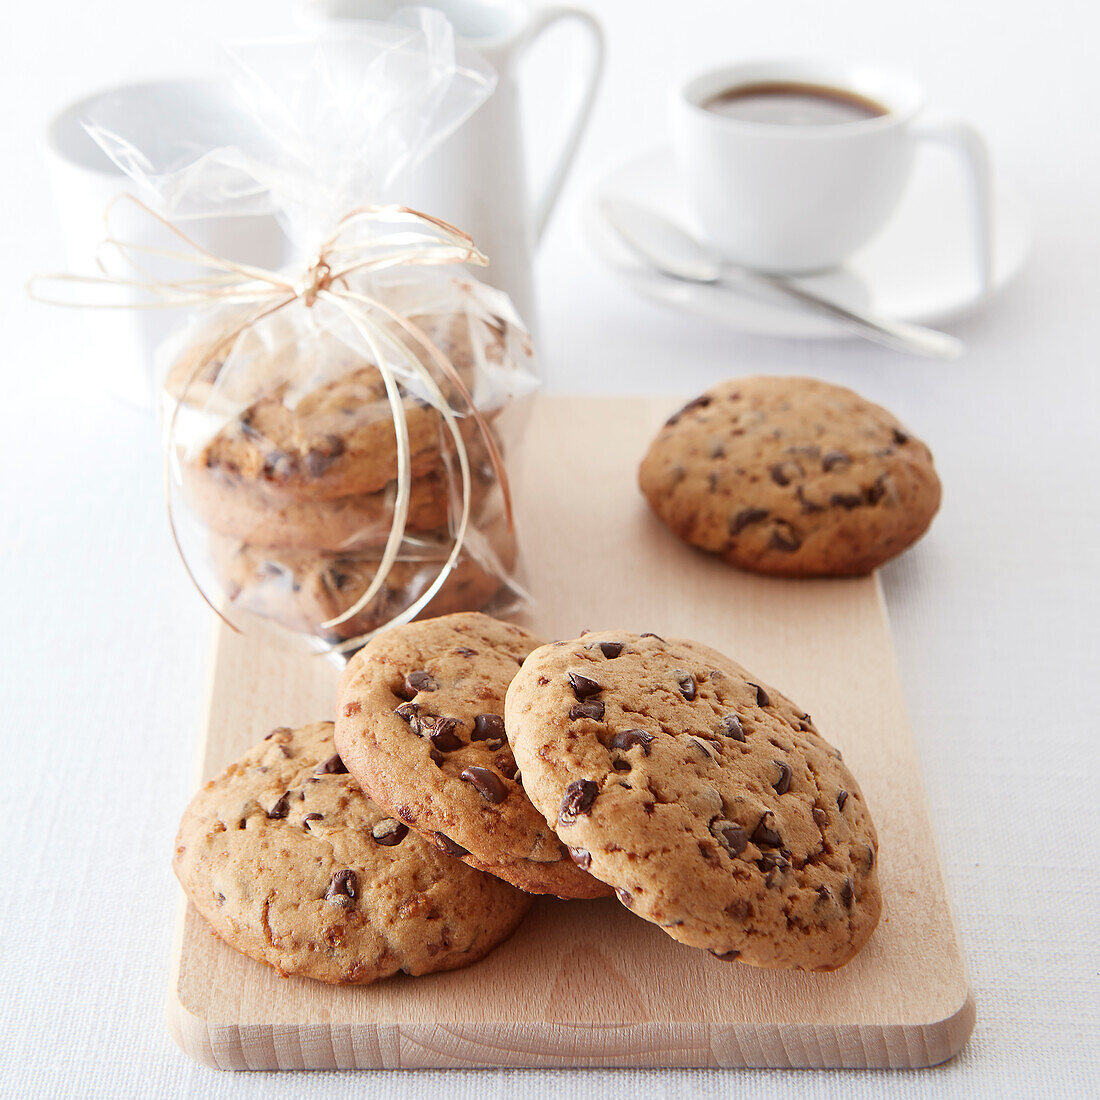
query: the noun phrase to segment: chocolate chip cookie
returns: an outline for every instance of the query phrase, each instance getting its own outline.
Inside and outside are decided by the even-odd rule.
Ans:
[[[342,675],[338,695],[336,741],[340,755],[365,791],[399,820],[432,840],[444,851],[531,892],[581,898],[607,895],[610,890],[571,862],[564,846],[525,794],[505,732],[504,701],[507,686],[529,652],[541,643],[525,630],[478,613],[461,613],[393,628],[380,633],[352,658]]]
[[[260,489],[224,477],[221,472],[184,464],[181,468],[183,497],[201,520],[215,533],[258,546],[335,552],[358,550],[384,543],[390,531],[396,497],[396,482],[392,482],[379,492],[313,500],[301,499],[281,500]],[[461,481],[457,470],[438,469],[412,481],[405,530],[418,535],[446,526],[452,517],[459,516]],[[471,445],[471,515],[479,521],[488,508],[498,505],[502,494],[492,466],[484,459],[482,446]]]
[[[326,554],[305,550],[281,550],[214,538],[210,552],[216,572],[231,605],[280,623],[290,630],[311,633],[334,643],[374,631],[413,603],[434,583],[452,547],[450,538],[407,539],[400,559],[392,566],[383,585],[372,601],[351,619],[326,629],[320,626],[353,606],[371,585],[379,566],[379,551],[341,554]],[[488,539],[478,532],[471,533],[466,547],[441,587],[419,617],[426,618],[458,611],[483,609],[508,586],[505,579],[515,562],[515,539],[501,521]]]
[[[504,719],[528,796],[569,847],[573,860],[615,889],[622,904],[682,942],[758,966],[830,971],[850,961],[872,934],[880,914],[876,833],[858,785],[836,751],[820,736],[808,714],[724,655],[697,642],[605,631],[546,646],[530,653],[508,691]]]
[[[188,405],[211,405],[228,410],[212,435],[190,448],[188,461],[222,483],[273,492],[282,502],[327,500],[380,492],[397,477],[397,439],[385,383],[379,369],[326,330],[298,332],[275,319],[270,322],[278,330],[262,342],[247,334],[233,350],[234,368],[226,378],[224,357],[213,356],[187,391]],[[471,341],[503,349],[504,331],[458,313],[446,316],[414,318],[452,359],[456,370],[466,385],[472,384],[474,361]],[[401,386],[401,402],[408,430],[412,477],[418,478],[441,468],[446,428],[440,413],[406,386]],[[176,362],[165,385],[178,398],[207,348],[201,341]],[[178,424],[193,427],[201,437],[208,429],[192,407]],[[438,379],[461,416],[468,411],[454,386]],[[189,435],[178,426],[177,437],[186,442]]]
[[[929,449],[885,410],[845,388],[808,378],[754,377],[724,382],[687,404],[668,421],[655,438],[640,467],[639,484],[656,514],[683,540],[747,570],[790,577],[865,574],[906,549],[926,531],[939,506],[941,490]]]
[[[401,971],[415,975],[460,967],[479,960],[512,933],[530,906],[530,897],[443,854],[381,810],[362,793],[334,751],[331,722],[320,722],[297,730],[277,729],[198,792],[181,820],[173,867],[192,904],[229,946],[280,971],[337,984],[366,984]]]

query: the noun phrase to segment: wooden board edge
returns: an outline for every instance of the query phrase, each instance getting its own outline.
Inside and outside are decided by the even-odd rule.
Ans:
[[[960,1052],[972,1033],[977,1013],[970,989],[958,1009],[943,1019],[922,1024],[873,1026],[744,1024],[728,1027],[687,1024],[640,1024],[592,1029],[586,1026],[483,1023],[474,1028],[454,1028],[430,1024],[358,1025],[246,1025],[210,1023],[187,1009],[179,998],[177,960],[167,1011],[169,1031],[182,1051],[200,1064],[222,1070],[541,1068],[693,1068],[918,1069],[942,1064]],[[541,1053],[549,1043],[560,1048],[556,1054]],[[181,906],[179,929],[186,910]]]

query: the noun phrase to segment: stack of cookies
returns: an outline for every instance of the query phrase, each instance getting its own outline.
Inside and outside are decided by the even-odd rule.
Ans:
[[[852,959],[874,931],[880,911],[875,830],[855,778],[803,710],[724,655],[699,643],[614,631],[546,645],[520,627],[466,612],[389,629],[375,637],[350,661],[339,684],[337,722],[273,733],[196,795],[181,824],[174,866],[188,896],[225,942],[281,971],[339,983],[367,983],[397,971],[419,974],[474,962],[512,933],[536,893],[571,899],[610,897],[680,942],[757,966],[830,971]]]
[[[209,535],[210,564],[230,605],[274,620],[290,629],[337,642],[374,630],[418,599],[437,578],[450,554],[461,507],[461,474],[454,440],[442,416],[412,380],[401,385],[399,397],[408,431],[411,490],[404,538],[396,562],[376,596],[349,620],[331,627],[321,626],[356,605],[374,578],[391,527],[397,495],[398,449],[393,409],[380,370],[324,329],[302,334],[293,330],[257,338],[249,331],[236,340],[228,357],[212,355],[193,379],[195,366],[211,341],[201,342],[175,364],[165,387],[174,400],[184,400],[175,422],[183,498]],[[471,415],[458,419],[471,473],[471,525],[462,554],[425,612],[431,614],[487,606],[507,583],[515,562],[515,543],[504,516],[502,492],[485,437]],[[467,389],[477,392],[487,371],[514,369],[516,338],[506,322],[488,323],[463,315],[416,319],[450,359]],[[455,411],[468,411],[455,386],[439,383]],[[500,405],[487,401],[485,417],[492,424]]]

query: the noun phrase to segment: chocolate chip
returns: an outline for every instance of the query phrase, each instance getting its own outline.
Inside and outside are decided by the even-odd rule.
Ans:
[[[566,847],[570,858],[577,866],[584,870],[588,870],[591,864],[591,855],[589,851],[583,848]]]
[[[454,751],[462,747],[463,743],[456,733],[459,722],[458,718],[448,717],[438,717],[433,719],[421,719],[422,726],[428,730],[428,735],[433,746],[439,750],[446,752]]]
[[[602,691],[602,686],[592,679],[578,673],[570,672],[568,678],[575,696],[577,700],[582,701],[595,695]]]
[[[456,858],[460,858],[468,854],[468,850],[459,845],[444,834],[440,832],[434,832],[434,840],[436,844],[443,852]]]
[[[868,844],[864,846],[865,848],[865,871],[870,872],[873,868],[875,863],[876,855],[874,847]]]
[[[757,705],[763,708],[770,705],[770,698],[764,688],[757,684],[748,681],[748,686],[755,688],[756,700]]]
[[[281,481],[293,476],[297,469],[297,465],[292,456],[285,452],[278,450],[274,450],[265,455],[262,469],[264,478],[270,481]]]
[[[721,953],[711,950],[710,952],[714,957],[722,961],[734,961],[738,959],[740,955],[740,951],[736,949]]]
[[[348,770],[338,754],[334,754],[315,767],[314,774],[318,775],[327,774],[347,774]]]
[[[276,802],[267,813],[268,819],[285,819],[289,812],[290,805],[289,796],[289,792],[285,792]]]
[[[492,749],[500,748],[505,742],[506,738],[505,724],[503,718],[497,714],[486,713],[475,716],[471,740],[489,742],[486,747]]]
[[[498,771],[508,779],[518,780],[518,772],[516,763],[513,756],[510,752],[499,753],[495,758],[493,762]]]
[[[417,693],[436,691],[438,686],[431,674],[424,670],[416,670],[404,676],[404,693],[403,698],[410,700],[414,698]]]
[[[850,465],[852,460],[850,455],[839,451],[832,451],[825,454],[822,459],[822,467],[825,472],[829,472],[839,465]]]
[[[622,652],[625,644],[621,642],[612,642],[606,641],[599,643],[599,647],[605,658],[612,659],[617,658]]]
[[[491,803],[496,804],[502,803],[508,797],[508,789],[498,775],[490,769],[476,766],[468,766],[461,771],[460,778],[474,786],[483,797]]]
[[[689,740],[692,746],[700,756],[708,760],[714,760],[715,756],[714,751],[709,744],[696,737],[691,737]]]
[[[822,809],[816,806],[812,808],[812,816],[815,823],[822,829],[823,829],[827,826],[828,820],[826,812]]]
[[[908,434],[897,428],[892,429],[892,437],[895,444],[902,445],[906,444],[910,438]]]
[[[571,706],[569,713],[570,720],[576,720],[582,718],[589,718],[598,721],[603,719],[605,711],[605,704],[599,700],[593,699],[585,702],[580,702]]]
[[[829,499],[831,505],[844,508],[846,510],[852,510],[860,506],[863,502],[863,497],[857,493],[832,493]]]
[[[650,745],[653,739],[653,735],[643,730],[637,729],[631,729],[615,733],[610,742],[610,748],[627,752],[634,747],[641,747],[645,756],[650,755]]]
[[[640,637],[651,637],[665,644],[665,639],[659,635],[651,632],[645,632],[640,635]]]
[[[305,815],[303,818],[303,827],[309,830],[309,823],[316,820],[322,820],[324,815],[314,812]]]
[[[374,825],[372,829],[372,837],[376,843],[382,846],[394,846],[401,842],[408,833],[408,827],[402,823],[392,818],[386,818]]]
[[[358,896],[358,881],[356,873],[351,870],[336,871],[332,876],[324,897],[326,901],[334,902],[348,907]]]
[[[570,825],[574,823],[579,815],[588,815],[599,793],[598,785],[592,780],[585,779],[573,781],[566,787],[559,811],[559,824]]]
[[[782,844],[782,839],[779,833],[768,822],[774,816],[769,812],[765,812],[760,819],[750,838],[758,847],[779,848]]]
[[[477,651],[465,646],[462,646],[455,649],[456,654],[467,658],[477,655]]]
[[[442,764],[444,760],[444,757],[442,752],[435,748],[430,746],[429,749],[429,759],[438,766]]]
[[[625,889],[616,887],[615,892],[621,904],[628,908],[631,908],[633,904],[633,897],[631,893]]]
[[[837,793],[836,800],[838,809],[842,811],[848,798],[848,792],[842,789]]]
[[[263,740],[269,740],[276,739],[282,742],[290,740],[291,738],[283,735],[288,735],[292,733],[290,727],[277,727],[270,732]]]
[[[628,760],[622,759],[617,759],[612,762],[612,766],[614,770],[622,772],[630,771],[632,766]]]
[[[792,774],[791,769],[786,763],[775,759],[773,762],[780,770],[780,776],[772,785],[778,795],[784,795],[789,791]]]
[[[774,853],[766,853],[756,861],[758,869],[766,875],[765,885],[771,887],[775,880],[777,872],[782,872],[790,869],[790,863],[782,854]]]
[[[306,454],[304,460],[306,471],[311,477],[320,477],[345,451],[343,440],[336,436],[328,436],[325,447],[312,447]]]
[[[851,878],[846,878],[840,892],[840,897],[842,902],[846,908],[851,908],[854,900],[854,885]]]
[[[775,523],[772,530],[768,545],[770,549],[778,550],[784,552],[795,552],[801,547],[801,539],[790,524],[780,520]]]
[[[886,475],[882,474],[877,477],[874,483],[864,491],[864,497],[868,505],[875,505],[885,496],[886,490]]]
[[[322,581],[329,589],[338,591],[343,589],[349,582],[352,579],[350,574],[341,571],[334,566],[329,566],[322,575]]]
[[[741,854],[747,846],[749,838],[745,829],[735,823],[721,819],[716,819],[710,823],[710,830],[712,834],[722,845],[727,851],[731,858],[735,858]]]
[[[758,523],[766,519],[769,513],[766,509],[756,508],[749,508],[740,511],[730,520],[729,531],[731,535],[736,536],[746,527],[752,524]]]
[[[730,713],[721,719],[722,727],[721,732],[732,739],[739,742],[745,742],[746,738],[740,718],[735,714]]]
[[[697,408],[703,408],[707,406],[712,402],[713,398],[708,395],[701,395],[685,405],[666,421],[666,426],[673,426],[686,413]]]
[[[411,728],[414,733],[420,734],[421,730],[420,716],[420,709],[417,704],[410,702],[406,702],[396,707],[393,713],[410,725]]]
[[[776,464],[771,467],[770,474],[773,481],[778,485],[784,487],[796,478],[804,475],[803,468],[796,462],[790,461]]]
[[[675,670],[674,674],[677,678],[677,682],[681,695],[688,701],[694,700],[696,696],[696,685],[694,679],[689,673],[679,670]]]

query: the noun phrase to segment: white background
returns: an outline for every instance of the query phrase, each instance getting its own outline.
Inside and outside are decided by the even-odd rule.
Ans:
[[[170,551],[163,518],[154,427],[148,417],[105,398],[95,382],[113,349],[87,345],[76,315],[28,303],[21,287],[29,271],[63,263],[37,143],[47,116],[77,94],[122,80],[208,71],[216,62],[212,39],[288,28],[289,0],[193,0],[175,5],[135,0],[7,2],[3,20],[0,323],[0,690],[5,821],[0,859],[0,1096],[132,1097],[709,1096],[1094,1096],[1100,1086],[1100,950],[1096,947],[1100,837],[1097,538],[1100,533],[1096,451],[1100,154],[1100,20],[1087,2],[778,2],[593,0],[611,41],[607,81],[576,171],[538,267],[547,382],[555,391],[692,391],[738,372],[806,372],[851,385],[888,405],[932,444],[946,489],[943,509],[929,537],[883,576],[942,856],[978,1003],[978,1027],[963,1054],[940,1069],[911,1073],[519,1072],[227,1075],[198,1067],[178,1052],[165,1031],[162,1009],[177,890],[168,866],[173,832],[189,793],[210,622]],[[988,136],[999,169],[1019,180],[1034,206],[1038,241],[1029,267],[992,307],[953,329],[969,343],[965,360],[941,367],[848,342],[806,344],[735,337],[634,298],[595,262],[578,233],[578,202],[603,171],[663,138],[665,89],[671,77],[711,62],[771,53],[836,55],[902,65],[923,77],[937,105],[975,121]],[[545,85],[531,96],[552,107],[557,91]]]

